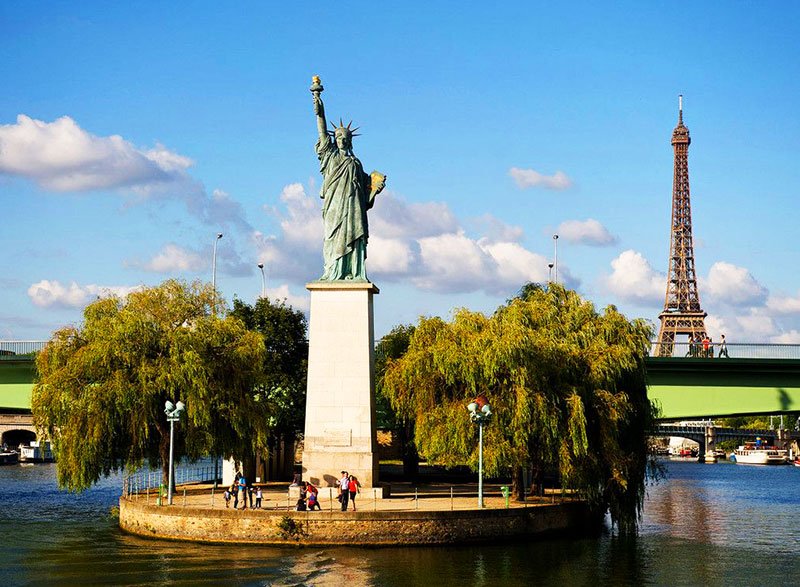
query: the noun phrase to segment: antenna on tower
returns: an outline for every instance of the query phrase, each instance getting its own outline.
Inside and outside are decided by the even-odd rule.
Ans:
[[[683,102],[683,98],[682,94],[680,95],[679,96],[679,121],[682,122],[682,114]]]

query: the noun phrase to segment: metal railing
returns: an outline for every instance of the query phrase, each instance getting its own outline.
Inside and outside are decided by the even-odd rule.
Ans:
[[[727,343],[723,349],[719,342],[714,341],[707,346],[685,342],[663,343],[651,343],[650,357],[662,357],[708,359],[723,359],[729,358],[748,359],[800,359],[800,344],[760,343]]]
[[[43,349],[48,341],[0,341],[0,360],[28,357],[33,357],[35,353]]]
[[[163,481],[163,474],[161,470],[143,468],[133,473],[123,476],[122,483],[122,495],[128,499],[150,499],[151,493],[158,498],[159,489],[166,491],[166,485]],[[175,468],[174,482],[176,486],[199,483],[214,482],[222,468],[204,462],[200,465],[189,464]]]

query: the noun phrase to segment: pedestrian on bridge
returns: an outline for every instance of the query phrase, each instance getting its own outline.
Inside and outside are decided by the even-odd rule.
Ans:
[[[723,354],[727,358],[729,358],[726,341],[725,336],[723,333],[721,336],[721,341],[719,347],[719,349],[718,358],[722,358]]]

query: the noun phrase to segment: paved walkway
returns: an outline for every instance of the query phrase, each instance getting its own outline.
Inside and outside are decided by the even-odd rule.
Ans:
[[[364,488],[355,500],[358,511],[425,511],[470,510],[478,509],[476,484],[461,484],[453,485],[438,483],[415,488],[408,483],[392,482],[391,497],[377,500],[370,488]],[[224,488],[213,489],[210,484],[191,484],[184,486],[178,486],[173,497],[173,507],[204,509],[226,509],[223,494]],[[485,484],[484,489],[484,508],[492,509],[533,507],[570,500],[570,495],[562,495],[560,490],[552,491],[548,490],[544,497],[529,497],[525,503],[503,498],[498,484]],[[276,484],[261,484],[263,494],[262,511],[294,511],[297,498],[291,497],[286,483]],[[320,504],[323,511],[341,511],[341,505],[336,499],[337,489],[324,487],[319,489]],[[151,489],[149,495],[142,491],[132,493],[131,499],[139,501],[144,500],[155,505],[157,501],[157,489]],[[232,498],[229,510],[233,505]],[[348,511],[352,511],[351,503]]]

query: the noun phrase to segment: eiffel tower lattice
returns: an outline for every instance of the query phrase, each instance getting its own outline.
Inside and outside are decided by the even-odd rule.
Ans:
[[[683,124],[681,95],[679,105],[679,122],[673,131],[671,141],[674,151],[674,168],[669,271],[664,309],[659,315],[660,323],[657,350],[657,356],[672,356],[674,344],[678,336],[688,335],[690,341],[698,337],[702,339],[706,337],[706,330],[704,320],[707,315],[701,308],[696,276],[693,243],[688,165],[688,148],[691,142],[688,128]]]

